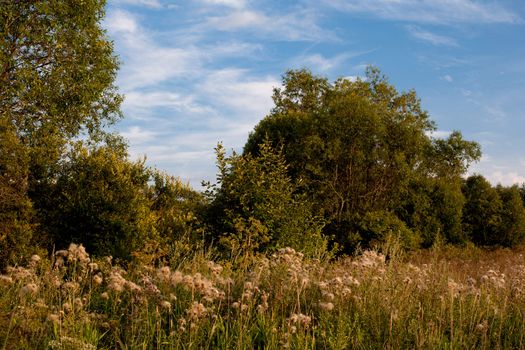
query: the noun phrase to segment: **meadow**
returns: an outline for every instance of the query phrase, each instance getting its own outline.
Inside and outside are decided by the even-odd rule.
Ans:
[[[395,241],[389,241],[378,249],[357,252],[354,256],[337,259],[309,259],[290,248],[281,249],[270,255],[247,255],[235,260],[214,261],[212,252],[196,251],[192,256],[181,257],[169,265],[132,262],[123,267],[110,258],[91,259],[83,246],[72,244],[68,250],[58,251],[49,259],[34,255],[25,266],[9,267],[0,278],[0,344],[2,349],[258,349],[379,349],[495,349],[524,347],[525,267],[522,248],[486,250],[472,246],[461,248],[436,244],[430,249],[410,253],[402,252]]]

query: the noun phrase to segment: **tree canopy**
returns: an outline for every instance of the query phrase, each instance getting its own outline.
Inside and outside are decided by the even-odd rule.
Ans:
[[[261,121],[250,135],[244,149],[245,154],[257,155],[262,139],[269,138],[275,147],[283,147],[285,158],[289,165],[289,174],[313,200],[316,208],[329,222],[327,228],[342,239],[358,231],[359,222],[367,213],[381,211],[398,211],[416,183],[434,178],[460,179],[470,163],[480,158],[480,149],[477,143],[464,140],[459,132],[455,131],[446,139],[437,139],[430,136],[435,127],[414,91],[398,92],[378,70],[372,67],[367,70],[366,78],[353,81],[343,78],[331,83],[325,78],[316,76],[306,70],[288,71],[283,78],[283,87],[275,89],[273,98],[275,105],[270,114]]]

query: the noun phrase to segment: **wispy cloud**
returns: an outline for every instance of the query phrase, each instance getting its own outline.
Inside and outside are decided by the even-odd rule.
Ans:
[[[195,186],[215,172],[213,147],[222,139],[226,146],[238,149],[243,145],[249,132],[270,109],[272,105],[271,95],[274,87],[281,83],[277,78],[270,75],[258,75],[249,70],[230,66],[240,57],[245,58],[260,51],[261,45],[233,39],[226,41],[211,41],[199,33],[189,41],[186,32],[173,32],[167,41],[165,33],[149,30],[141,24],[141,17],[120,9],[112,9],[105,24],[115,43],[123,62],[118,81],[119,86],[125,95],[123,110],[128,118],[121,125],[121,134],[129,140],[131,156],[136,157],[147,154],[148,164],[167,169],[188,180]],[[223,59],[228,63],[224,66],[216,64]],[[195,28],[189,28],[189,33],[194,33]]]
[[[198,0],[201,2],[205,4],[214,5],[218,5],[225,6],[233,8],[239,8],[237,9],[243,8],[247,5],[245,0]]]
[[[225,107],[238,114],[236,119],[245,117],[251,126],[265,115],[270,109],[272,105],[271,95],[274,87],[279,86],[280,82],[274,77],[269,76],[260,78],[250,77],[249,71],[241,69],[230,68],[216,71],[209,74],[202,84],[198,85],[198,90],[208,98],[213,103]]]
[[[522,21],[520,16],[507,9],[498,2],[485,2],[469,0],[372,0],[324,0],[324,2],[340,10],[357,13],[365,13],[369,15],[386,19],[422,23],[450,24],[459,23],[514,23]]]
[[[114,0],[112,1],[116,4],[124,4],[129,5],[144,6],[154,8],[159,8],[163,7],[161,1],[157,0]]]
[[[202,26],[196,27],[202,30],[214,30],[232,32],[237,32],[241,30],[248,32],[258,37],[263,37],[279,41],[318,41],[323,40],[332,41],[337,40],[337,36],[332,32],[324,29],[317,24],[317,20],[316,13],[310,10],[299,10],[292,13],[284,14],[267,14],[261,11],[250,9],[240,9],[224,15],[216,16],[210,16]]]
[[[410,35],[414,38],[420,41],[425,42],[437,46],[450,46],[455,47],[459,46],[456,40],[447,36],[440,35],[429,31],[424,30],[417,26],[412,25],[408,25],[406,28]]]

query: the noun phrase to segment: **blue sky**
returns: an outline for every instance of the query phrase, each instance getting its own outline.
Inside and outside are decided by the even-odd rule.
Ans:
[[[437,136],[443,136],[453,130],[460,130],[467,139],[478,141],[482,145],[483,157],[470,171],[480,173],[494,183],[512,184],[525,182],[525,21],[525,1],[423,0],[314,0],[285,1],[215,0],[108,0],[105,26],[121,61],[117,84],[126,98],[123,107],[125,118],[116,129],[129,140],[132,158],[147,155],[147,163],[190,182],[199,189],[201,180],[215,180],[214,146],[220,141],[229,149],[241,150],[249,133],[272,107],[272,88],[280,86],[281,75],[288,69],[305,68],[331,79],[362,76],[367,65],[378,66],[399,90],[416,89],[424,107],[438,126]]]

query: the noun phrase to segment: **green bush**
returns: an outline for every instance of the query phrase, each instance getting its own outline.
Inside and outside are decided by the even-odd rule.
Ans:
[[[150,202],[146,195],[150,173],[142,161],[130,162],[123,144],[113,144],[92,148],[88,148],[80,142],[73,145],[66,160],[62,164],[53,188],[53,195],[44,215],[45,228],[49,231],[58,248],[66,247],[71,242],[83,243],[95,255],[110,255],[120,258],[128,259],[133,251],[138,250],[155,233],[152,216],[150,212]]]
[[[260,153],[258,157],[248,155],[240,156],[235,153],[227,158],[223,147],[219,144],[217,151],[219,173],[217,185],[209,187],[207,194],[211,201],[207,216],[215,237],[232,252],[240,254],[247,252],[271,250],[282,247],[289,246],[308,254],[315,255],[323,252],[326,246],[325,241],[321,234],[323,224],[312,212],[311,206],[304,196],[296,194],[296,190],[287,173],[287,166],[281,151],[274,150],[267,141],[260,145]]]

